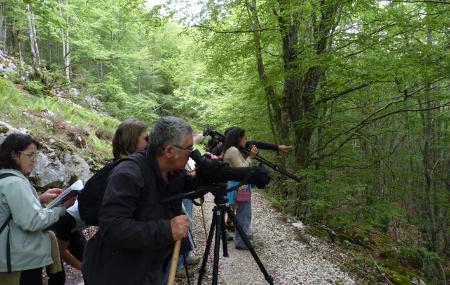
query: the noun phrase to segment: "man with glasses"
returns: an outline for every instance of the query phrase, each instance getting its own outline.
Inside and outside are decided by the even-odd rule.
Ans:
[[[181,192],[193,190],[192,177],[186,175],[184,168],[193,149],[192,129],[186,122],[179,118],[173,117],[163,117],[157,121],[150,133],[148,151],[139,151],[129,156],[140,163],[130,160],[126,160],[117,165],[110,174],[99,217],[99,230],[92,239],[88,241],[83,260],[82,271],[87,285],[94,284],[160,284],[162,275],[162,266],[172,251],[174,242],[188,236],[188,217],[182,214],[181,201],[164,204],[158,203],[161,199],[175,195]]]

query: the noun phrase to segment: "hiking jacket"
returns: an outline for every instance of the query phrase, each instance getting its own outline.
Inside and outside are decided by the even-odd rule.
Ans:
[[[169,219],[181,214],[181,199],[164,205],[158,202],[163,198],[178,194],[185,189],[190,189],[185,170],[175,172],[170,175],[168,185],[161,177],[155,154],[151,152],[140,151],[133,154],[143,165],[144,174],[135,162],[126,160],[117,165],[112,171],[108,179],[99,218],[99,230],[88,242],[84,252],[82,270],[87,285],[151,284],[160,285],[162,274],[162,267],[164,262],[169,256],[173,249],[174,242]]]
[[[44,230],[58,220],[65,212],[65,208],[61,206],[50,209],[43,208],[38,198],[38,194],[25,176],[19,171],[11,169],[0,169],[0,174],[9,173],[16,175],[4,178],[0,180],[0,226],[6,221],[10,214],[12,214],[12,219],[0,235],[0,272],[7,272],[7,265],[6,250],[8,231],[9,228],[11,256],[11,267],[12,271],[20,271],[42,267],[52,263],[50,239]]]

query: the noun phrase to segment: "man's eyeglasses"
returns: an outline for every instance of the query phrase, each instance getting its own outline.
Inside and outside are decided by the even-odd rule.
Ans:
[[[187,148],[176,145],[172,145],[172,146],[182,150],[188,151],[188,155],[189,154],[194,151],[194,147],[193,146],[187,147]]]
[[[20,151],[18,152],[30,158],[31,159],[35,159],[37,155],[37,152],[30,152],[24,151]]]

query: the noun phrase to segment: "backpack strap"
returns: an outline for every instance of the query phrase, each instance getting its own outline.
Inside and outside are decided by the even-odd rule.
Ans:
[[[149,168],[146,161],[147,157],[145,154],[144,156],[140,157],[130,156],[126,158],[122,159],[122,161],[124,160],[128,160],[132,161],[138,165],[140,169],[141,173],[141,175],[144,181],[144,185],[143,188],[146,189],[148,188],[150,184],[148,175],[145,174],[148,173],[149,173]]]
[[[0,228],[0,232],[1,234],[7,225],[8,225],[12,218],[12,217],[11,213],[6,220],[2,225]],[[0,174],[0,179],[1,179],[12,176],[17,176],[11,173],[3,173],[5,174]]]
[[[10,239],[10,229],[8,226],[7,243],[6,247],[7,261],[7,267],[8,273],[11,273],[12,271],[11,260],[11,256]],[[11,214],[10,217],[12,218]]]
[[[12,217],[11,213],[8,218],[6,220],[2,225],[0,228],[0,233],[2,233],[5,227],[8,225],[12,218]]]
[[[7,260],[7,267],[8,273],[11,273],[12,272],[11,267],[11,258],[10,239],[10,233],[9,235],[10,230],[8,227],[7,240],[6,248]],[[0,233],[4,232],[3,231],[12,219],[12,214],[10,214],[6,220],[2,225],[0,228]],[[18,176],[10,173],[3,173],[5,174],[0,174],[0,179],[1,179],[12,176]]]

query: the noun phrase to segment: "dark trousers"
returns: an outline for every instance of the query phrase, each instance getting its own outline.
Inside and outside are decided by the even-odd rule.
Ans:
[[[40,268],[33,269],[22,271],[21,270],[20,281],[20,285],[42,285],[42,267]]]
[[[83,251],[86,244],[86,240],[82,232],[80,231],[73,231],[70,237],[68,250],[71,254],[79,260],[82,261]],[[48,274],[49,279],[48,281],[48,285],[64,285],[65,283],[65,275],[64,266],[62,266],[62,271],[52,274]]]

